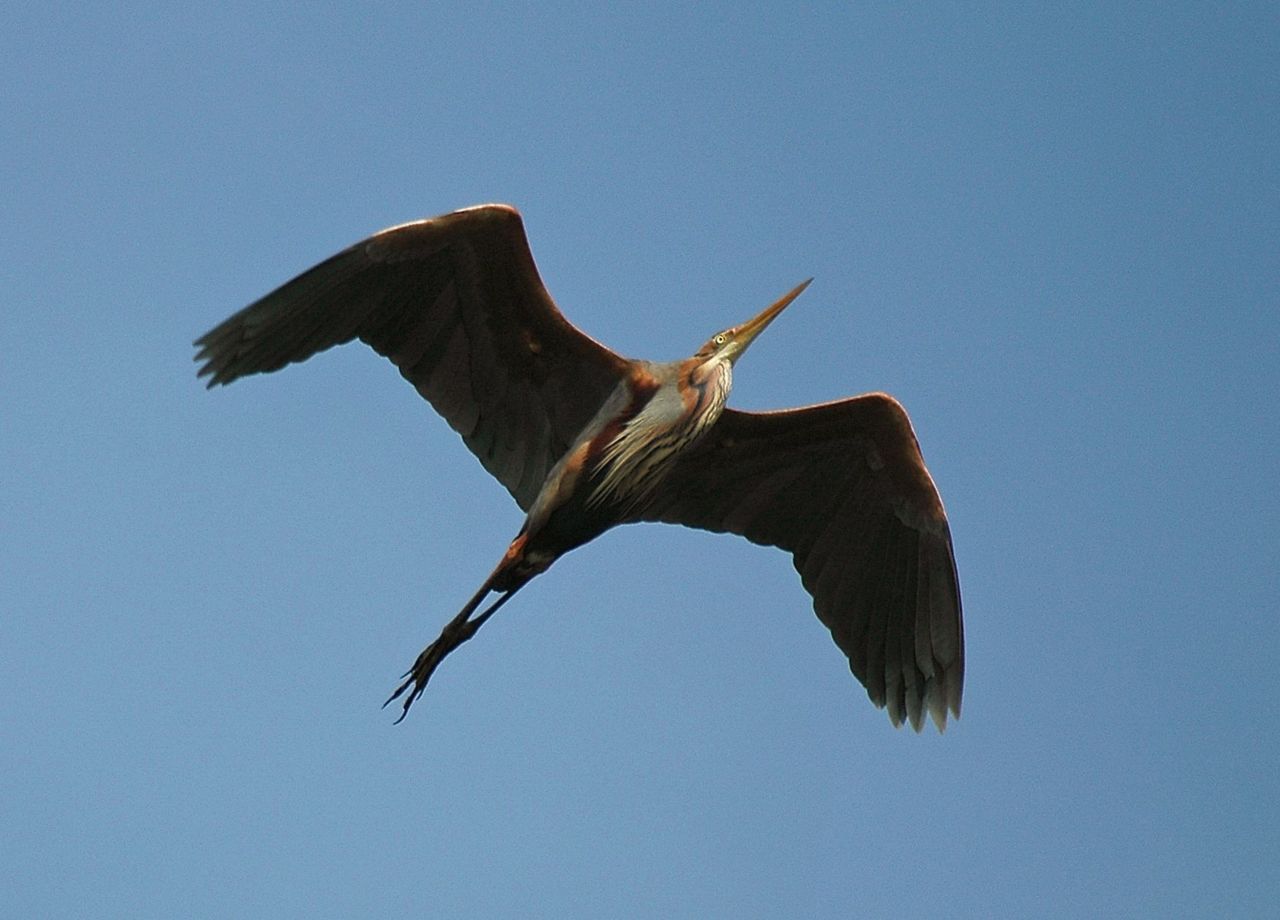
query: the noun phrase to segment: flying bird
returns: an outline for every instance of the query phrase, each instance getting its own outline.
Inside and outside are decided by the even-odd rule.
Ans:
[[[566,553],[619,524],[652,520],[736,535],[789,552],[815,609],[875,705],[886,708],[895,727],[907,719],[918,732],[927,712],[940,730],[960,712],[964,666],[961,602],[948,521],[905,410],[882,392],[784,411],[746,412],[726,407],[735,364],[759,334],[809,285],[804,281],[751,320],[716,333],[688,358],[665,364],[624,358],[578,330],[562,315],[540,280],[518,211],[506,205],[484,205],[388,228],[332,256],[229,318],[194,342],[209,387],[282,367],[357,338],[392,361],[527,513],[523,525],[481,587],[408,670],[387,703],[403,697],[401,721],[442,661],[518,591]]]

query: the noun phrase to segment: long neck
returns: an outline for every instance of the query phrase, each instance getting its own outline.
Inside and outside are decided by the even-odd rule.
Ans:
[[[727,359],[717,358],[708,361],[698,362],[694,359],[684,362],[681,369],[687,381],[685,392],[687,401],[692,393],[695,403],[690,408],[695,440],[708,430],[718,419],[723,410],[732,386],[732,363]]]
[[[646,498],[681,452],[693,446],[710,429],[722,412],[732,384],[732,369],[729,360],[688,360],[661,368],[660,384],[650,399],[624,424],[604,447],[594,471],[598,480],[588,503],[593,505],[610,500],[634,506]]]

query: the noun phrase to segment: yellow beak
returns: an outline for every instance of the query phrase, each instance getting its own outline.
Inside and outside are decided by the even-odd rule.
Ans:
[[[754,318],[737,328],[733,340],[728,356],[731,361],[736,361],[761,332],[792,302],[806,289],[813,279],[811,278],[801,283]]]

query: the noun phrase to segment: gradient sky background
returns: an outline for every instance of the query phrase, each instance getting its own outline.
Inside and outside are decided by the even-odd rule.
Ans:
[[[1264,916],[1279,899],[1280,422],[1280,16],[1274,3],[1199,5],[622,5],[227,5],[13,4],[1,28],[0,441],[0,914],[7,916],[907,917]],[[356,346],[210,394],[196,381],[190,340],[300,270],[381,227],[489,200],[520,207],[545,281],[572,321],[624,354],[671,360],[813,274],[814,285],[738,366],[734,405],[778,408],[883,388],[906,403],[951,517],[965,602],[969,662],[964,718],[943,736],[894,731],[847,671],[784,555],[731,538],[660,526],[625,527],[562,560],[446,664],[403,726],[378,708],[398,676],[486,575],[522,519],[511,500],[387,362]]]

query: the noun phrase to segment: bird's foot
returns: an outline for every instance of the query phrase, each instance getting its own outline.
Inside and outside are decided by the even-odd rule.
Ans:
[[[384,703],[383,708],[403,695],[402,714],[395,720],[395,725],[404,720],[412,704],[425,692],[427,684],[437,667],[452,650],[472,636],[480,624],[477,620],[451,622],[436,640],[422,651],[411,668],[402,677],[406,678]]]
[[[437,650],[441,640],[437,640],[420,653],[413,666],[403,675],[405,679],[384,703],[383,708],[406,693],[401,714],[395,721],[395,725],[404,720],[413,703],[422,695],[431,676],[443,657]]]

